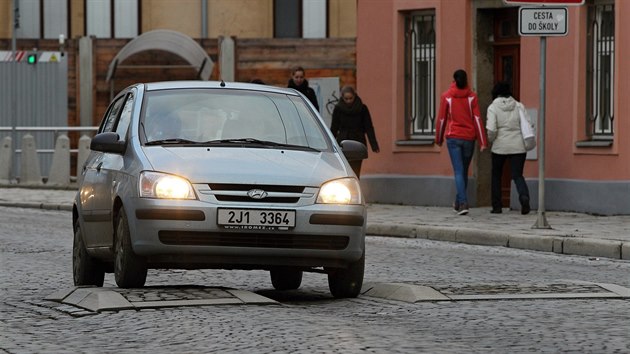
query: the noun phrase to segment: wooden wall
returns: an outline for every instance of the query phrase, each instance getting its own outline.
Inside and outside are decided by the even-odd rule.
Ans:
[[[303,39],[243,39],[235,38],[236,48],[236,80],[244,82],[257,78],[270,85],[286,87],[292,67],[298,65],[305,68],[307,78],[320,77],[340,77],[340,85],[356,85],[356,55],[355,38]],[[197,80],[197,71],[191,68],[167,68],[173,65],[187,66],[187,62],[178,56],[168,52],[158,51],[149,51],[135,54],[119,65],[137,67],[128,69],[122,68],[117,69],[114,79],[114,94],[132,83],[154,81],[187,80]],[[113,58],[130,41],[125,39],[94,39],[93,45],[95,70],[93,74],[95,84],[92,92],[86,94],[94,94],[94,113],[92,121],[93,125],[99,124],[110,100],[110,84],[105,81],[109,66]],[[65,47],[68,64],[68,126],[79,126],[80,96],[86,92],[80,93],[78,60],[79,50],[78,39],[68,39]],[[26,40],[20,39],[17,50],[30,50],[37,47],[40,51],[59,51],[58,40]],[[204,48],[215,64],[211,80],[219,79],[220,69],[218,65],[218,39],[197,39],[196,41]],[[11,50],[10,40],[0,40],[0,50]],[[159,65],[163,68],[142,68],[141,65]],[[72,141],[74,146],[77,139],[73,137]]]

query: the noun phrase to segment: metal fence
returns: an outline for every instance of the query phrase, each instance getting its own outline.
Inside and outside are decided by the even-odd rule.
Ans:
[[[6,61],[0,62],[0,139],[10,135],[15,151],[12,169],[14,176],[19,176],[19,147],[24,135],[31,134],[36,141],[40,157],[40,169],[44,173],[50,169],[57,133],[63,131],[70,131],[67,126],[68,122],[68,62],[61,57],[60,60],[29,64],[25,61]]]

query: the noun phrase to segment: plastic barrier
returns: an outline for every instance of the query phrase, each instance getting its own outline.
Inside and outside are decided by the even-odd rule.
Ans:
[[[29,134],[25,134],[22,140],[22,144],[20,184],[29,185],[39,185],[43,184],[37,153],[36,145],[34,137]]]
[[[12,138],[7,136],[8,137],[3,138],[2,142],[0,145],[0,184],[8,184],[11,178],[12,160]]]
[[[76,167],[78,181],[80,179],[84,164],[90,153],[90,147],[91,138],[86,135],[80,137],[77,150],[70,150],[70,138],[65,134],[60,134],[55,141],[55,150],[38,150],[35,139],[32,134],[27,134],[22,137],[21,150],[14,151],[12,137],[6,136],[0,141],[0,185],[18,184],[27,186],[40,185],[46,185],[63,188],[68,187],[72,184],[71,167],[71,154],[77,152],[77,162]],[[52,160],[47,178],[43,178],[40,169],[39,152],[53,152]],[[13,171],[14,159],[18,159],[20,164],[17,172]]]
[[[70,183],[70,141],[67,135],[63,134],[58,136],[56,140],[52,163],[50,167],[49,177],[46,184],[56,186],[68,186]]]

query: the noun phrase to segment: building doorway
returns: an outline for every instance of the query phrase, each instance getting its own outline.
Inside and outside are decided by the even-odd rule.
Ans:
[[[513,96],[516,100],[520,100],[520,37],[518,33],[518,8],[515,7],[511,8],[499,9],[494,12],[493,39],[494,84],[500,81],[506,81],[511,84]],[[503,169],[501,187],[502,185],[502,206],[510,206],[511,179],[510,164],[506,163]]]

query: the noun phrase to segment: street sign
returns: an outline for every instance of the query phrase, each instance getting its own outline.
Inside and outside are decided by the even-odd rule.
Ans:
[[[15,59],[12,51],[4,51],[0,50],[0,62],[10,62],[14,61],[21,62],[28,62],[31,64],[43,62],[61,62],[64,58],[64,53],[59,51],[39,51],[35,52],[31,51],[15,51]],[[35,59],[35,62],[30,61]],[[31,55],[35,55],[34,57]]]
[[[522,36],[566,36],[568,28],[568,12],[566,7],[521,7],[519,10],[519,24],[518,22],[519,34]]]
[[[584,4],[585,0],[526,0],[503,0],[504,3],[508,5],[520,5],[541,6],[579,6]]]
[[[41,55],[39,59],[40,62],[57,62],[61,61],[62,57],[62,53],[58,51],[44,51],[46,52],[41,52]]]

